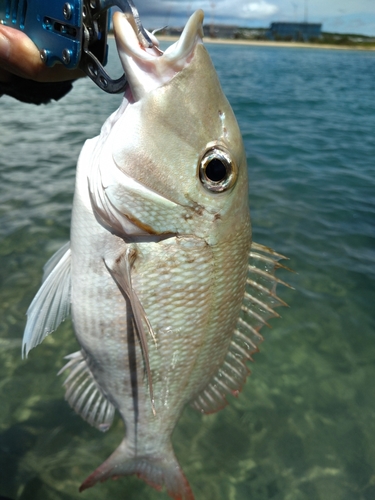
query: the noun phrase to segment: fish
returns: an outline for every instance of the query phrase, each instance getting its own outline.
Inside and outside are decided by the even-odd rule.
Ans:
[[[189,19],[178,41],[162,52],[153,34],[154,47],[145,48],[140,45],[132,17],[118,12],[113,19],[117,49],[129,83],[120,107],[106,120],[98,136],[85,142],[78,161],[72,213],[70,242],[63,246],[45,265],[42,284],[28,310],[22,348],[24,357],[61,323],[70,314],[80,350],[67,356],[67,362],[59,373],[69,373],[64,383],[68,403],[88,423],[104,432],[110,428],[116,410],[124,423],[125,435],[118,447],[81,485],[80,492],[108,479],[135,474],[156,489],[165,489],[172,499],[194,500],[193,491],[175,456],[171,442],[171,435],[187,403],[203,414],[215,413],[228,405],[228,395],[238,396],[250,372],[247,366],[263,338],[259,331],[269,318],[278,316],[274,309],[285,304],[276,294],[276,285],[283,282],[274,274],[283,256],[266,247],[252,241],[246,155],[239,126],[203,42],[203,12],[199,9]]]

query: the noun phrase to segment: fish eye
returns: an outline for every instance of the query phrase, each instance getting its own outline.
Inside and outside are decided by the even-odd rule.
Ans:
[[[222,148],[217,146],[213,146],[206,150],[201,159],[199,169],[199,177],[202,184],[207,190],[214,192],[222,192],[227,190],[233,186],[237,178],[237,168],[229,153]]]

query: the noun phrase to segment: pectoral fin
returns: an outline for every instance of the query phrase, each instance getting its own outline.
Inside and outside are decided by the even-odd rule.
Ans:
[[[27,322],[23,337],[22,350],[22,356],[26,358],[30,350],[40,344],[46,336],[53,332],[70,313],[71,281],[71,261],[70,244],[69,242],[57,251],[45,265],[43,282],[27,311]]]
[[[153,413],[155,413],[153,390],[152,380],[150,367],[148,347],[148,338],[150,335],[156,344],[156,339],[155,334],[149,321],[142,305],[137,295],[132,286],[131,272],[131,268],[136,256],[136,250],[134,246],[129,245],[125,253],[112,263],[104,262],[112,277],[121,291],[129,300],[132,310],[143,354],[149,386],[149,390]]]

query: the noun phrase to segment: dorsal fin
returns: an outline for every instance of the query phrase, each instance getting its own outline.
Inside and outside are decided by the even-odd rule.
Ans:
[[[252,243],[249,259],[246,289],[239,317],[232,338],[229,349],[222,365],[208,384],[196,397],[191,403],[192,407],[203,413],[213,413],[223,408],[228,404],[226,398],[227,394],[237,395],[242,388],[250,371],[246,365],[247,361],[252,360],[252,354],[258,351],[258,345],[264,340],[259,331],[269,318],[279,316],[273,309],[279,306],[287,306],[276,294],[276,287],[278,283],[289,286],[275,276],[276,269],[284,266],[277,262],[281,259],[285,259],[285,257],[262,245]]]

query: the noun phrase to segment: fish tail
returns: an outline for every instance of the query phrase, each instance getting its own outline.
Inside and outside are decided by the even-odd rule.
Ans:
[[[171,498],[175,500],[195,500],[190,486],[175,456],[171,445],[164,450],[164,452],[156,456],[134,456],[134,452],[130,452],[125,438],[120,445],[111,456],[90,475],[82,484],[79,489],[80,492],[93,486],[98,482],[102,482],[110,478],[117,479],[121,476],[131,475],[135,475],[157,490],[162,490],[163,486]]]

